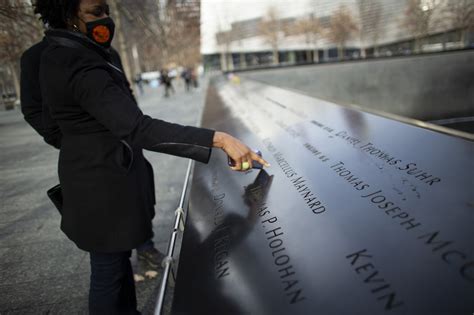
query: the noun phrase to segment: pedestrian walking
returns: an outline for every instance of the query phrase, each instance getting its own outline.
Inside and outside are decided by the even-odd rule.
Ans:
[[[143,79],[142,79],[140,74],[137,74],[135,79],[135,83],[139,91],[140,95],[142,95],[144,94],[144,90],[143,85],[144,84]],[[121,70],[123,71],[123,67]]]
[[[181,75],[185,82],[185,87],[186,91],[190,91],[191,83],[192,78],[191,71],[189,68],[185,68]]]
[[[164,69],[162,69],[160,73],[160,83],[164,86],[165,90],[165,94],[164,95],[165,97],[169,97],[171,90],[174,94],[174,88],[172,84],[172,79],[169,75],[168,71]]]
[[[195,69],[191,69],[191,78],[192,84],[194,88],[198,88],[199,86],[198,79],[198,75]]]

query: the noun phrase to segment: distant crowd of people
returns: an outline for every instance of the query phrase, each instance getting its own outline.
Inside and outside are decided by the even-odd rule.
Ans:
[[[143,78],[141,74],[137,75],[135,82],[136,85],[140,94],[144,93],[144,84],[150,84],[157,87],[158,83],[164,87],[164,97],[169,97],[171,93],[175,93],[175,89],[173,85],[173,79],[177,78],[176,71],[169,71],[166,69],[162,69],[159,73],[159,78],[150,80]],[[178,75],[184,81],[185,87],[185,91],[190,92],[192,87],[199,88],[198,77],[196,70],[190,67],[182,69],[184,70]]]

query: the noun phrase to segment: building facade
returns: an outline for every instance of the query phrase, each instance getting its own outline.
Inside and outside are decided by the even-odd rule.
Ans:
[[[307,13],[291,17],[277,18],[272,25],[275,32],[273,45],[269,41],[261,27],[270,19],[266,16],[232,22],[229,29],[215,33],[216,44],[214,51],[203,54],[205,67],[209,69],[221,69],[227,71],[238,69],[276,64],[286,64],[324,62],[341,59],[350,59],[366,57],[389,56],[470,47],[474,45],[472,29],[464,30],[453,22],[456,18],[451,7],[460,4],[458,0],[319,0],[308,6]],[[348,27],[351,20],[355,25],[342,46],[329,35],[340,27]],[[302,21],[314,21],[317,31],[312,32],[304,28]],[[342,7],[346,13],[345,19],[336,20]],[[474,2],[465,1],[467,5],[474,6]]]

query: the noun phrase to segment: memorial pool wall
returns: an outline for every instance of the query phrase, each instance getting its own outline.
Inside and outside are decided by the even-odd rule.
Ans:
[[[297,90],[309,95],[331,101],[343,105],[356,105],[367,109],[385,112],[425,121],[474,116],[474,50],[467,50],[445,53],[354,61],[241,72],[242,77],[257,80],[275,86]]]

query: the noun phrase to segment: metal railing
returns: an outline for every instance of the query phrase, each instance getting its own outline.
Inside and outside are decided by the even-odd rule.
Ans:
[[[166,256],[163,260],[162,265],[164,269],[155,309],[155,315],[161,315],[163,311],[163,306],[165,298],[169,276],[171,272],[173,283],[176,279],[173,269],[174,261],[173,257],[174,253],[175,245],[179,231],[184,232],[184,204],[186,197],[191,171],[194,164],[194,161],[190,159],[188,165],[185,177],[182,191],[178,207],[175,211],[175,221],[168,245]],[[196,126],[201,126],[203,112],[204,106],[199,111],[197,115]],[[202,79],[202,88],[207,91],[208,78]]]
[[[165,296],[170,273],[171,273],[172,277],[174,283],[175,279],[175,275],[173,270],[174,260],[173,256],[178,233],[184,231],[184,202],[186,198],[187,189],[189,181],[191,171],[194,161],[190,159],[188,166],[184,182],[180,200],[179,204],[175,212],[175,220],[173,228],[168,245],[166,257],[162,260],[162,266],[164,269],[163,275],[159,290],[155,311],[154,315],[161,315],[162,313]]]

